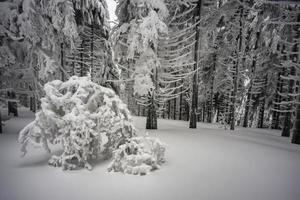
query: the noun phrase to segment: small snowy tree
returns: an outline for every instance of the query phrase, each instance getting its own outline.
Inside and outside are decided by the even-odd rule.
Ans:
[[[124,144],[127,139],[135,136],[135,132],[130,114],[126,106],[112,90],[98,85],[92,82],[86,77],[74,77],[65,82],[57,80],[47,83],[44,88],[46,93],[45,97],[41,99],[41,110],[36,115],[35,121],[30,124],[20,132],[19,141],[22,145],[22,151],[25,155],[28,143],[34,143],[40,145],[50,153],[49,144],[61,143],[63,146],[63,153],[59,157],[54,156],[49,160],[49,164],[56,166],[61,166],[65,169],[73,169],[83,166],[91,170],[89,161],[102,155],[109,156],[119,145]]]
[[[108,169],[110,171],[120,172],[137,175],[145,175],[151,171],[159,168],[160,165],[165,162],[164,156],[165,150],[165,146],[160,140],[156,138],[146,137],[134,137],[114,151],[113,156],[113,160],[110,165]]]
[[[109,168],[110,171],[119,171],[132,174],[146,174],[151,170],[157,169],[164,160],[165,147],[157,138],[145,137],[145,141],[140,137],[136,137],[136,132],[132,122],[131,116],[126,106],[112,90],[101,86],[91,81],[89,77],[79,77],[73,76],[68,81],[64,82],[57,80],[47,83],[44,88],[46,95],[41,100],[41,109],[36,115],[36,119],[21,131],[19,137],[19,141],[22,146],[21,150],[25,155],[27,152],[27,147],[29,143],[41,146],[50,153],[49,144],[62,144],[63,148],[63,153],[59,156],[53,155],[49,162],[50,165],[57,166],[71,170],[79,167],[92,168],[89,162],[98,158],[113,156],[113,161]],[[122,153],[126,150],[126,154]]]

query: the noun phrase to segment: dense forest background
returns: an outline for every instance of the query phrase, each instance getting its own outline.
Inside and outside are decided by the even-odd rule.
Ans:
[[[299,48],[300,42],[300,4],[296,1],[248,0],[118,0],[116,14],[118,18],[117,24],[113,25],[109,22],[106,0],[0,0],[0,97],[1,105],[8,106],[10,111],[17,115],[17,105],[27,106],[34,112],[40,108],[40,100],[44,95],[43,87],[47,82],[57,79],[65,81],[72,76],[89,76],[93,82],[113,89],[127,105],[132,114],[147,117],[146,128],[157,129],[157,117],[180,120],[186,120],[190,122],[189,128],[196,128],[196,122],[220,123],[226,128],[234,130],[236,126],[280,129],[284,137],[292,137],[292,143],[300,143],[300,92],[299,88],[300,76]]]

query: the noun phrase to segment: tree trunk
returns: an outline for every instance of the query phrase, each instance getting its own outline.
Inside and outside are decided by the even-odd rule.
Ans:
[[[171,100],[166,101],[168,102],[168,119],[170,119],[171,115]]]
[[[180,103],[179,101],[179,120],[182,120],[182,114],[183,100],[183,96],[182,92],[183,90],[181,86],[181,91],[179,99]]]
[[[147,119],[146,124],[146,129],[157,129],[157,118],[155,105],[154,98],[152,98],[151,101],[150,105],[148,107]]]
[[[273,115],[272,118],[272,129],[279,129],[279,122],[280,112],[277,111],[281,109],[280,108],[279,104],[276,103],[279,103],[281,101],[281,97],[278,92],[282,93],[282,87],[281,78],[280,78],[282,74],[282,72],[280,72],[278,73],[277,84],[275,98],[274,109],[275,109],[272,114]]]
[[[155,87],[154,91],[152,91],[152,96],[149,95],[150,99],[150,105],[148,107],[147,119],[146,124],[146,129],[157,129],[157,122],[156,105],[155,98],[156,93],[158,90],[158,70],[156,67],[153,71],[152,79],[153,83],[154,81]]]
[[[186,100],[186,106],[185,104],[186,108],[185,110],[186,112],[186,121],[189,121],[190,117],[189,119],[190,115],[189,112],[190,114],[190,109],[189,104]]]
[[[200,26],[199,23],[196,27],[196,35],[195,39],[196,41],[195,45],[194,60],[195,61],[194,68],[193,82],[192,87],[192,102],[190,115],[190,119],[189,128],[196,128],[197,126],[197,116],[196,111],[197,113],[198,97],[198,71],[197,71],[199,63],[199,59],[200,55],[199,56],[200,44]],[[199,21],[201,18],[201,12],[202,0],[198,0],[197,11],[197,15]]]
[[[293,131],[292,140],[291,142],[296,144],[300,144],[300,95],[298,95],[298,99],[297,101],[298,103],[296,107],[296,115],[294,123]]]
[[[252,89],[253,81],[255,77],[256,67],[256,61],[257,57],[255,54],[252,59],[251,75],[252,75],[250,82],[249,91],[248,89],[246,104],[245,108],[245,112],[243,124],[243,127],[248,127],[249,110],[250,110],[252,98]],[[254,49],[255,52],[258,48],[258,43],[261,34],[259,30],[256,34],[256,39]]]
[[[61,60],[60,58],[61,62],[61,79],[64,83],[65,79],[64,64],[64,46],[62,42],[61,45],[61,53],[60,51],[61,55]]]
[[[2,125],[2,120],[1,109],[0,112],[0,134],[4,133],[3,132]]]
[[[174,98],[174,102],[173,106],[174,104],[173,111],[173,119],[176,120],[176,114],[177,108],[176,110],[177,106],[177,98]],[[177,85],[175,81],[175,89]]]
[[[82,77],[86,75],[85,73],[84,58],[83,52],[84,50],[84,39],[82,39],[80,53],[80,76]]]
[[[265,83],[264,88],[261,94],[262,95],[262,99],[259,101],[261,101],[260,104],[261,104],[260,106],[259,115],[258,128],[263,128],[264,116],[265,107],[266,95],[268,80],[268,76],[266,75],[264,83],[264,85]]]
[[[247,97],[245,109],[244,119],[243,123],[243,127],[246,127],[247,129],[248,125],[248,119],[250,107],[252,97],[251,93],[252,93],[251,89],[252,91],[252,79],[250,82],[250,86],[247,93]]]
[[[238,88],[239,72],[239,63],[240,55],[242,47],[242,29],[243,23],[242,25],[243,12],[243,8],[241,5],[240,10],[240,16],[239,25],[240,27],[238,39],[238,49],[236,61],[235,66],[235,72],[233,78],[233,90],[231,99],[230,120],[230,130],[234,130],[235,128],[235,108],[237,92]]]

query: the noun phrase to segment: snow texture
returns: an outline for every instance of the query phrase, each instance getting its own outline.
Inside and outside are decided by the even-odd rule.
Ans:
[[[32,113],[20,109],[20,118],[13,118],[5,123],[4,133],[0,135],[0,199],[7,200],[64,200],[68,199],[77,200],[87,199],[92,200],[106,199],[113,200],[125,199],[138,200],[181,200],[185,199],[192,200],[206,199],[204,200],[298,200],[300,193],[298,187],[300,183],[300,146],[291,144],[289,138],[280,137],[280,131],[237,127],[236,132],[226,131],[214,124],[198,123],[197,129],[188,129],[188,122],[158,119],[160,129],[149,132],[150,136],[158,137],[169,145],[166,154],[167,161],[160,170],[143,177],[138,176],[124,175],[120,173],[107,173],[107,166],[110,161],[102,160],[95,162],[93,171],[82,170],[72,171],[64,171],[46,166],[50,155],[40,150],[29,147],[31,153],[21,160],[16,141],[18,132],[35,118]],[[145,117],[133,117],[134,125],[140,132],[144,131]],[[60,146],[50,146],[54,154],[60,154]]]
[[[19,141],[22,145],[22,152],[26,155],[28,143],[32,143],[41,146],[50,153],[49,143],[53,144],[60,143],[63,145],[63,153],[59,156],[54,156],[49,160],[49,164],[56,166],[61,166],[65,169],[74,169],[83,166],[91,170],[90,160],[95,159],[102,155],[106,156],[110,156],[113,150],[125,142],[125,140],[134,136],[135,132],[130,114],[127,107],[111,89],[105,88],[94,83],[87,77],[79,77],[73,76],[68,81],[64,82],[57,80],[47,83],[44,88],[46,95],[41,100],[41,110],[36,115],[35,121],[26,126],[20,133]]]
[[[160,165],[165,162],[164,153],[165,155],[165,146],[160,140],[156,138],[146,137],[134,137],[114,151],[112,164],[110,164],[109,171],[122,172],[137,175],[137,174],[144,175],[148,174],[151,171],[159,168]]]

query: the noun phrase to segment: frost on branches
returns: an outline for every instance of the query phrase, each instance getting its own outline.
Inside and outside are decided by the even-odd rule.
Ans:
[[[165,162],[164,156],[165,152],[165,146],[160,140],[156,138],[146,137],[135,137],[130,139],[113,152],[113,160],[108,169],[110,171],[120,172],[137,175],[145,175],[151,171],[159,168],[160,165]]]
[[[74,169],[80,167],[92,168],[88,162],[101,156],[109,156],[119,145],[124,144],[126,139],[135,136],[135,132],[132,123],[132,119],[127,107],[111,89],[105,88],[94,83],[87,77],[74,77],[65,82],[57,80],[47,83],[44,88],[46,95],[41,100],[41,111],[37,113],[35,121],[27,126],[20,132],[19,141],[22,145],[22,152],[26,153],[26,148],[28,143],[34,143],[43,146],[43,148],[50,152],[49,144],[61,143],[63,146],[63,153],[59,156],[54,156],[49,160],[49,164],[56,166],[60,166],[64,169]]]
[[[135,168],[130,172],[135,174],[138,169],[138,173],[142,174],[159,167],[157,166],[163,162],[164,148],[158,140],[151,138],[147,138],[144,142],[136,136],[130,113],[126,106],[112,90],[101,86],[91,81],[89,77],[79,77],[73,76],[68,81],[64,82],[57,80],[47,83],[44,88],[45,92],[45,97],[41,99],[41,109],[36,115],[36,119],[21,131],[19,137],[19,141],[22,145],[21,150],[25,155],[27,152],[27,145],[31,144],[42,147],[50,153],[49,144],[62,144],[63,148],[63,153],[59,156],[53,155],[49,162],[50,165],[61,167],[70,170],[84,167],[88,169],[92,169],[90,161],[114,155],[113,166],[109,169],[116,171],[124,171],[128,173],[130,168]],[[139,155],[143,157],[128,161],[129,151],[126,157],[122,157],[117,152],[128,151],[128,147],[133,147],[132,157]],[[120,160],[123,168],[117,167]],[[145,146],[151,147],[146,149]]]

